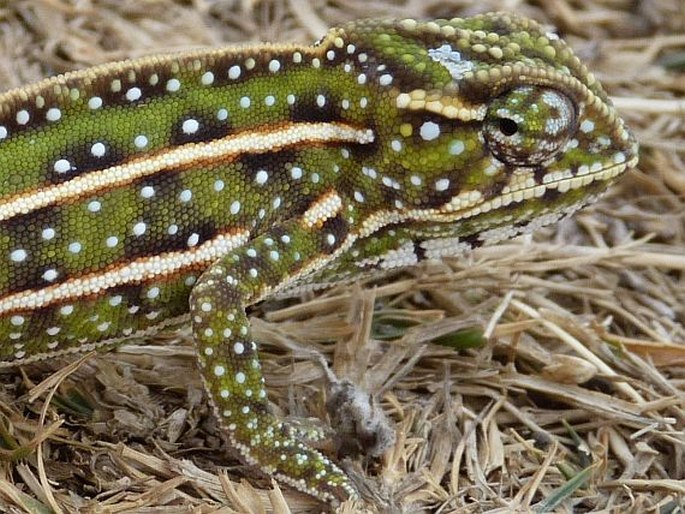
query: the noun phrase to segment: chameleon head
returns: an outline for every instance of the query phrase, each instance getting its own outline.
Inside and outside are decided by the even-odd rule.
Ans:
[[[614,178],[637,163],[637,143],[617,114],[602,87],[562,39],[530,20],[503,13],[490,13],[473,18],[423,22],[408,20],[351,26],[348,37],[364,55],[364,67],[370,82],[378,83],[377,140],[396,190],[395,206],[404,212],[403,219],[418,231],[429,230],[438,236],[468,239],[472,246],[494,242],[555,221],[595,198]]]

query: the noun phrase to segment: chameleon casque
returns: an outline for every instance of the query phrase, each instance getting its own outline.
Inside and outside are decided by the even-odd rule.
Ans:
[[[305,434],[272,416],[245,308],[273,294],[314,283],[327,283],[449,255],[511,237],[554,222],[597,197],[619,175],[637,163],[637,145],[596,80],[562,40],[529,20],[500,12],[462,19],[427,21],[359,21],[333,29],[315,46],[265,44],[141,58],[69,73],[0,95],[0,357],[6,367],[147,336],[190,319],[201,375],[218,419],[244,460],[289,485],[331,503],[357,496],[353,483],[334,462],[309,446]]]

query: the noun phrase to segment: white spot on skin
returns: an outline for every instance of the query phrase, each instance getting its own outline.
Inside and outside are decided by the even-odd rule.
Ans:
[[[41,235],[44,240],[51,240],[55,237],[56,233],[54,229],[49,227],[44,229],[43,230],[41,234]]]
[[[375,169],[364,166],[362,168],[362,174],[363,174],[373,179],[377,179],[377,173]]]
[[[47,110],[46,114],[46,118],[47,120],[52,122],[57,121],[61,118],[61,110],[58,108],[54,108],[54,107]]]
[[[267,171],[263,170],[259,170],[256,175],[255,178],[255,182],[259,185],[263,185],[267,182],[268,178],[268,174]]]
[[[194,233],[189,236],[189,237],[187,241],[187,245],[188,247],[192,247],[196,246],[199,242],[199,234],[195,233]]]
[[[145,148],[148,144],[148,138],[144,135],[139,135],[134,138],[134,144],[136,147],[140,149]]]
[[[271,73],[275,73],[279,71],[281,67],[281,63],[278,60],[274,59],[269,62],[268,67],[268,68]]]
[[[127,91],[125,96],[127,100],[132,102],[138,100],[142,97],[142,91],[137,87],[132,87]]]
[[[23,262],[25,261],[28,254],[23,248],[18,248],[17,250],[13,250],[10,254],[10,260],[13,262]]]
[[[61,307],[60,308],[60,314],[64,316],[67,316],[72,314],[74,310],[74,309],[73,305],[65,305]]]
[[[117,237],[115,236],[110,236],[106,239],[105,243],[107,247],[112,248],[116,247],[119,241]]]
[[[68,160],[64,159],[60,159],[54,162],[53,168],[56,173],[63,174],[69,172],[72,168],[71,164]]]
[[[440,179],[435,182],[435,187],[436,191],[440,191],[439,192],[447,190],[449,187],[450,183],[449,179],[443,178],[444,179]]]
[[[324,107],[326,103],[326,99],[324,95],[319,94],[316,98],[316,103],[319,108],[323,108]]]
[[[225,184],[223,180],[222,180],[219,179],[214,182],[214,190],[217,192],[219,192],[223,190],[225,186]]]
[[[43,279],[49,282],[53,281],[58,277],[58,273],[57,270],[51,268],[45,271],[42,276]]]
[[[388,74],[383,74],[379,79],[379,84],[382,86],[387,86],[391,84],[393,80],[392,76]]]
[[[239,373],[236,373],[235,379],[238,384],[242,384],[244,383],[246,379],[246,375],[242,372],[237,372]]]
[[[227,109],[223,108],[222,108],[218,110],[216,116],[219,121],[225,121],[228,117],[228,113]]]
[[[182,203],[186,203],[190,201],[192,198],[192,191],[189,189],[184,189],[179,195],[179,199]]]
[[[151,198],[155,195],[155,191],[153,187],[151,186],[144,186],[140,191],[140,196],[143,198],[147,198],[145,199]]]
[[[94,213],[99,212],[101,209],[101,202],[96,200],[90,201],[87,207],[88,211]]]
[[[273,106],[275,103],[275,97],[272,95],[267,95],[264,100],[265,105],[271,107],[269,106]]]
[[[594,122],[586,119],[580,125],[579,129],[584,133],[589,133],[593,131],[595,126]]]
[[[199,129],[199,122],[196,120],[191,118],[184,121],[182,125],[182,130],[184,134],[192,134],[196,133]]]
[[[176,92],[180,90],[181,84],[179,80],[174,78],[171,79],[166,82],[166,90],[170,92]]]
[[[30,115],[28,111],[22,109],[16,113],[16,120],[17,124],[21,125],[25,125],[29,122],[30,118]]]
[[[303,170],[299,167],[295,166],[293,166],[290,171],[291,177],[296,180],[300,179],[301,178],[303,174]]]
[[[214,369],[214,375],[218,377],[220,377],[224,375],[225,373],[225,369],[223,366],[217,365]]]
[[[242,342],[236,342],[233,347],[234,351],[235,354],[240,355],[244,353],[245,348]]]
[[[93,96],[95,97],[91,97],[88,101],[88,107],[92,110],[96,110],[103,106],[103,102],[100,96]]]
[[[440,136],[440,128],[438,124],[432,121],[428,121],[423,123],[420,128],[419,133],[422,139],[426,141],[432,141]]]
[[[207,71],[202,75],[201,80],[201,84],[206,85],[211,85],[214,81],[214,75],[211,71]]]
[[[93,156],[99,158],[104,156],[106,152],[106,148],[104,144],[101,142],[96,142],[96,143],[92,145],[90,151]]]
[[[146,295],[148,299],[154,299],[158,297],[160,293],[160,288],[155,286],[153,287],[152,287],[147,291]]]
[[[146,223],[142,222],[139,222],[134,225],[133,230],[133,234],[137,236],[141,236],[145,233],[147,228]]]
[[[239,212],[241,208],[241,204],[239,200],[238,202],[237,200],[233,202],[232,203],[230,207],[230,213],[234,215],[238,213]]]
[[[240,107],[245,109],[250,107],[251,103],[250,97],[244,96],[240,98],[239,103]]]
[[[82,246],[80,242],[73,242],[68,245],[68,251],[71,253],[78,254],[82,250]]]
[[[229,79],[234,80],[240,77],[241,73],[241,69],[239,65],[234,65],[230,67],[228,71],[228,75]]]
[[[455,140],[450,143],[448,150],[450,154],[451,155],[455,156],[459,155],[464,152],[465,146],[462,140]]]

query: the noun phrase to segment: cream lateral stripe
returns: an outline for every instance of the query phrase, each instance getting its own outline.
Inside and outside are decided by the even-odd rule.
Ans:
[[[373,131],[369,129],[359,129],[340,123],[294,123],[277,130],[247,131],[204,143],[191,143],[151,156],[146,156],[134,161],[81,175],[66,182],[26,193],[21,193],[0,203],[0,222],[53,204],[57,204],[125,184],[138,178],[151,175],[163,170],[179,167],[202,161],[229,158],[248,153],[265,153],[295,146],[299,148],[306,143],[345,142],[367,144],[374,141]]]
[[[406,110],[419,112],[426,111],[435,113],[449,119],[459,120],[467,122],[474,121],[482,121],[485,117],[487,110],[487,104],[465,104],[462,99],[456,97],[442,96],[434,98],[429,97],[428,93],[424,90],[414,90],[408,93],[400,93],[396,99],[396,107],[401,110]]]
[[[336,191],[332,190],[325,193],[320,197],[306,210],[302,216],[303,224],[309,228],[322,225],[327,220],[337,215],[342,208],[342,200]]]
[[[131,283],[139,283],[177,273],[185,268],[201,265],[206,266],[232,250],[243,245],[249,240],[250,232],[245,230],[229,234],[222,234],[191,250],[183,252],[172,252],[139,259],[107,271],[70,279],[57,285],[35,290],[28,290],[6,296],[0,300],[0,315],[15,311],[39,309],[53,303],[61,302],[95,294],[100,294],[107,289]]]

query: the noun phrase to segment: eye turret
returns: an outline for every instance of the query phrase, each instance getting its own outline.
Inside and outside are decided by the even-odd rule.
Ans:
[[[550,88],[530,86],[520,86],[510,90],[499,96],[490,103],[484,120],[484,136],[490,150],[497,159],[506,164],[520,166],[534,166],[542,163],[554,155],[576,130],[576,109],[570,98],[558,91]]]

